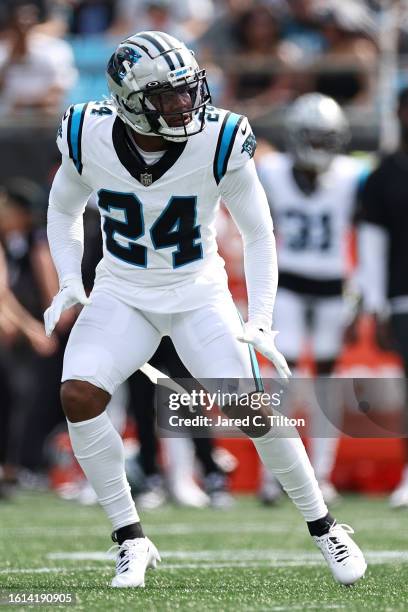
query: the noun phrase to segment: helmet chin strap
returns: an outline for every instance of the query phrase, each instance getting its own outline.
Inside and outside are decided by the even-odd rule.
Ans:
[[[186,129],[187,133],[183,130],[180,134],[168,134],[153,130],[151,125],[149,131],[144,130],[131,121],[121,107],[113,97],[112,100],[116,107],[118,115],[122,121],[123,121],[137,133],[144,136],[157,137],[161,137],[172,142],[186,142],[190,136],[190,135]],[[162,130],[172,130],[178,128],[171,128],[165,121],[162,115],[160,115],[159,123]],[[159,112],[148,100],[148,105],[152,111]],[[195,124],[195,118],[194,116],[186,127]]]
[[[117,111],[120,118],[128,126],[134,131],[139,134],[144,136],[151,137],[161,137],[166,140],[176,142],[185,142],[189,136],[182,135],[178,136],[177,135],[173,136],[171,135],[154,132],[151,128],[149,132],[143,130],[129,120],[121,109],[117,106]]]
[[[145,99],[145,104],[149,110],[159,113],[158,122],[161,127],[155,133],[153,130],[148,135],[159,136],[169,141],[180,142],[184,142],[188,139],[189,135],[185,131],[180,129],[180,134],[171,134],[162,133],[161,130],[166,130],[175,131],[175,129],[168,125],[168,124],[165,120],[163,113],[155,107],[149,99]]]
[[[134,131],[139,134],[140,134],[144,136],[157,136],[157,134],[156,134],[150,130],[149,132],[143,130],[136,125],[132,122],[131,122],[123,111],[120,107],[121,106],[116,105],[118,115],[120,119]]]
[[[185,142],[188,140],[189,136],[174,136],[164,135],[163,133],[162,137],[166,140],[173,142]]]

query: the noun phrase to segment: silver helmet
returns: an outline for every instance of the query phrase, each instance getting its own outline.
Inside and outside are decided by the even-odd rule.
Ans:
[[[189,136],[199,133],[204,127],[205,107],[211,100],[206,78],[205,70],[200,70],[193,53],[180,40],[161,32],[148,31],[138,33],[121,42],[109,60],[106,73],[109,89],[120,118],[138,133],[150,136],[160,136],[173,141],[185,141]],[[183,96],[184,105],[178,109],[169,111],[169,100],[178,95]]]
[[[299,96],[291,106],[287,114],[285,128],[286,134],[287,148],[297,164],[304,168],[320,172],[327,170],[334,156],[343,150],[349,139],[349,124],[342,110],[335,100],[327,96],[317,93],[312,93]]]

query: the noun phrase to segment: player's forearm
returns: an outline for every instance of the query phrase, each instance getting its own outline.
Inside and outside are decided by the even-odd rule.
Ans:
[[[245,167],[230,173],[222,180],[222,194],[233,217],[242,235],[244,246],[245,272],[249,306],[249,320],[254,321],[259,327],[270,329],[272,321],[272,314],[276,294],[278,275],[275,241],[272,222],[266,196],[257,176],[253,162],[249,162]]]
[[[388,248],[388,239],[386,231],[382,228],[376,225],[369,223],[362,223],[359,229],[358,234],[359,270],[358,272],[359,282],[362,291],[365,311],[376,313],[380,313],[386,310],[387,306],[387,270]]]
[[[83,243],[84,239],[83,220],[82,215],[79,217],[74,217],[61,212],[55,208],[50,201],[47,222],[47,232],[50,249],[53,261],[58,274],[60,285],[62,285],[65,278],[74,276],[81,277],[81,265],[83,254]]]
[[[2,305],[2,311],[4,316],[18,329],[24,334],[28,335],[30,331],[36,329],[39,325],[38,321],[32,317],[32,316],[20,303],[10,290],[6,290],[6,291]]]
[[[42,302],[45,307],[49,304],[58,290],[58,280],[54,265],[51,256],[49,248],[45,241],[41,241],[34,248],[31,255],[31,259],[36,278],[40,291]]]
[[[87,201],[92,190],[80,181],[79,176],[73,168],[70,160],[63,159],[63,162],[54,179],[50,194],[47,223],[47,234],[52,258],[58,274],[60,286],[66,278],[74,276],[81,278],[81,265],[83,253],[84,232],[83,227],[83,214]]]
[[[278,273],[275,240],[272,230],[257,239],[247,244],[244,242],[244,250],[245,272],[248,296],[248,320],[256,322],[257,326],[263,329],[270,329],[272,325],[272,316],[278,281]]]

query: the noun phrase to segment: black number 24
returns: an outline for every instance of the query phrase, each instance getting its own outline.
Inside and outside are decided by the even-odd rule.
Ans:
[[[111,254],[125,262],[140,267],[147,267],[147,247],[137,244],[136,240],[145,234],[143,211],[143,205],[134,193],[122,193],[106,190],[101,190],[97,193],[99,197],[98,206],[112,216],[105,216],[103,227],[106,237],[106,247]],[[180,267],[202,258],[202,245],[196,241],[201,238],[200,231],[200,226],[196,224],[196,211],[197,198],[193,196],[173,196],[161,214],[149,229],[153,247],[157,250],[165,248],[176,247],[172,254],[174,268]]]

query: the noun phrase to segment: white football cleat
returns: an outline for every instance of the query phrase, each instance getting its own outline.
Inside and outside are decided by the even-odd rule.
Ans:
[[[178,505],[196,508],[203,508],[209,506],[210,500],[207,494],[192,480],[189,482],[179,480],[174,482],[171,487],[171,493],[174,500]]]
[[[163,484],[161,476],[154,475],[146,478],[146,490],[142,491],[136,498],[136,507],[145,510],[154,510],[162,506],[166,503],[168,496]]]
[[[174,502],[180,506],[186,506],[190,508],[204,508],[210,505],[210,499],[206,493],[198,485],[193,479],[185,476],[183,479],[179,478],[171,478],[169,484],[169,490]]]
[[[408,507],[408,481],[404,481],[394,490],[389,499],[390,507],[394,509]]]
[[[81,505],[88,506],[96,505],[98,503],[98,499],[95,491],[89,482],[85,481],[81,487],[78,496],[77,500]]]
[[[319,481],[319,487],[323,496],[324,501],[328,506],[332,506],[340,502],[342,498],[341,497],[337,490],[332,483],[327,480],[322,480],[324,481]]]
[[[145,587],[145,573],[148,568],[156,569],[158,563],[161,559],[157,549],[153,543],[146,537],[125,540],[119,548],[116,559],[116,575],[111,582],[111,586],[116,588],[141,587]]]
[[[328,533],[320,537],[313,536],[314,541],[321,551],[331,570],[335,579],[339,582],[345,585],[351,585],[364,576],[367,566],[362,552],[355,542],[350,538],[349,533],[354,533],[354,531],[349,525],[333,523]]]

